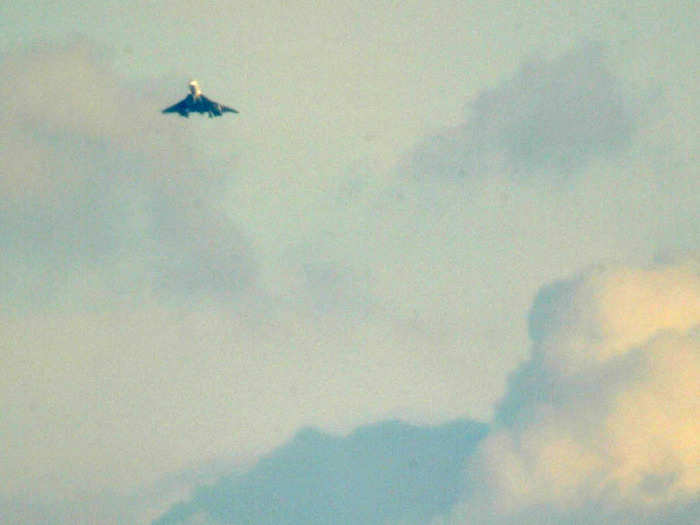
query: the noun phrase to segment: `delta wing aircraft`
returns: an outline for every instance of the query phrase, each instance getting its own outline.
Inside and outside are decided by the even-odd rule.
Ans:
[[[190,93],[181,101],[163,110],[162,113],[179,113],[180,115],[188,118],[190,112],[196,112],[202,114],[207,113],[210,118],[221,116],[226,112],[239,113],[236,109],[226,106],[214,101],[203,95],[197,80],[192,80],[189,84]]]

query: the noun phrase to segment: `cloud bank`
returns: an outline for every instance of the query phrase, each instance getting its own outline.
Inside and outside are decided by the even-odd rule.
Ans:
[[[514,373],[491,426],[460,422],[431,428],[384,422],[338,438],[307,430],[261,460],[249,471],[220,479],[215,485],[200,488],[190,500],[177,505],[154,523],[378,523],[451,525],[531,523],[689,523],[700,502],[698,402],[700,391],[700,264],[696,258],[644,267],[602,265],[542,288],[531,309],[530,326],[533,345],[530,358]]]

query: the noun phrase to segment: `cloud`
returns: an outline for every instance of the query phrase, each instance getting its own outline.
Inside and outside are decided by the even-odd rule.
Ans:
[[[255,281],[255,264],[249,240],[226,215],[219,205],[227,174],[196,149],[190,128],[158,114],[163,102],[138,85],[129,83],[112,70],[110,54],[86,39],[76,38],[62,42],[42,43],[8,53],[0,63],[0,75],[13,80],[0,86],[3,140],[0,153],[8,161],[0,183],[0,218],[5,226],[0,241],[3,250],[1,288],[13,299],[11,304],[87,304],[129,297],[142,301],[144,293],[154,293],[164,299],[198,298],[206,295],[230,300]]]
[[[267,452],[308,423],[339,431],[388,416],[435,422],[463,414],[465,397],[481,398],[481,384],[464,382],[456,367],[460,352],[431,333],[385,311],[371,310],[356,274],[312,244],[288,265],[270,264],[276,272],[298,281],[276,294],[258,285],[258,261],[249,234],[230,220],[225,196],[236,163],[199,151],[228,142],[223,121],[169,119],[158,114],[163,102],[140,84],[129,84],[110,67],[109,55],[80,39],[63,43],[43,43],[7,54],[0,65],[0,74],[17,80],[12,87],[38,97],[36,106],[19,107],[23,98],[5,89],[3,130],[14,141],[0,146],[13,160],[7,177],[0,180],[0,291],[5,299],[0,314],[0,348],[7,371],[0,380],[1,396],[9,408],[0,422],[10,454],[0,459],[12,482],[3,493],[12,497],[34,492],[56,499],[81,500],[109,490],[125,491],[190,463],[237,451],[255,456]],[[66,105],[71,111],[53,107],[47,100]],[[285,232],[276,232],[281,243],[287,241]]]
[[[228,475],[241,467],[245,462],[240,459],[234,461],[229,458],[220,458],[214,461],[204,462],[166,475],[154,483],[147,483],[127,493],[109,490],[101,494],[56,500],[49,496],[38,491],[32,491],[20,497],[9,498],[0,493],[0,513],[3,517],[3,523],[22,525],[50,525],[80,523],[98,523],[106,525],[142,524],[151,522],[171,506],[189,495],[193,486],[213,484],[224,475]]]
[[[309,429],[261,460],[248,472],[224,478],[213,486],[200,488],[191,500],[174,506],[158,523],[278,522],[282,514],[289,523],[414,523],[452,524],[493,523],[687,523],[697,510],[700,491],[697,404],[700,394],[700,279],[696,257],[642,267],[602,265],[540,289],[530,313],[532,356],[510,378],[508,392],[497,410],[493,425],[475,440],[474,427],[458,422],[428,430],[387,422],[357,430],[341,440]],[[453,494],[457,488],[461,498],[433,499],[434,493]],[[463,476],[458,480],[447,474],[456,465]],[[415,459],[423,468],[402,470]],[[364,516],[364,504],[374,511]],[[455,448],[455,441],[470,446]]]
[[[602,45],[586,43],[555,59],[536,58],[525,63],[512,77],[496,87],[481,92],[470,105],[470,118],[465,124],[426,140],[413,155],[414,173],[419,176],[475,176],[494,171],[506,171],[513,177],[526,180],[539,173],[555,179],[566,177],[585,168],[592,159],[610,156],[623,150],[630,142],[635,126],[632,104],[625,96],[616,78],[607,68]]]
[[[453,523],[518,523],[538,515],[534,522],[550,519],[569,523],[574,517],[587,523],[595,518],[616,524],[621,516],[660,516],[658,523],[664,522],[665,509],[679,509],[680,516],[695,504],[700,488],[700,478],[696,467],[700,462],[698,404],[700,397],[700,276],[697,258],[648,268],[600,267],[542,289],[531,311],[532,357],[511,376],[507,395],[499,407],[494,428],[467,464],[466,475],[474,491],[455,515]]]
[[[487,408],[469,406],[489,418],[496,398],[502,395],[505,376],[528,354],[527,324],[523,315],[541,285],[602,261],[626,260],[637,264],[661,254],[700,249],[697,214],[700,180],[682,167],[671,168],[672,149],[664,150],[667,162],[661,170],[654,152],[639,145],[658,132],[652,103],[639,94],[644,87],[623,77],[619,56],[597,45],[581,45],[558,56],[531,61],[491,87],[475,92],[471,115],[458,127],[429,137],[405,158],[394,183],[357,214],[370,219],[366,224],[364,261],[371,261],[370,288],[377,305],[407,318],[414,318],[433,331],[447,334],[474,364],[489,371],[483,376],[494,382]],[[523,158],[506,147],[505,135],[514,142],[531,140],[532,135],[553,137],[553,143],[539,145],[534,158]],[[543,118],[522,119],[524,108],[541,113]],[[560,154],[572,161],[570,167],[557,160]],[[354,245],[350,243],[346,260],[352,261]],[[566,100],[573,108],[559,106],[556,100]],[[528,131],[527,122],[538,129]],[[616,107],[623,114],[614,118]],[[667,84],[658,88],[666,94]]]
[[[461,465],[488,430],[486,425],[464,420],[460,420],[440,426],[424,427],[389,421],[360,428],[343,437],[326,434],[313,429],[303,429],[288,443],[264,457],[248,472],[224,477],[214,485],[200,488],[189,502],[178,504],[153,523],[158,525],[206,522],[274,524],[283,523],[327,524],[342,523],[384,524],[397,522],[408,523],[423,523],[444,512],[456,502],[462,488]]]
[[[614,164],[626,145],[588,150],[570,166],[577,174],[569,192],[551,192],[548,183],[568,166],[513,153],[493,138],[460,145],[484,144],[484,162],[490,170],[505,166],[502,179],[438,177],[409,185],[402,176],[389,199],[373,168],[360,174],[364,184],[347,205],[332,197],[339,169],[348,158],[363,155],[363,133],[337,147],[318,117],[329,123],[326,106],[290,103],[269,105],[264,88],[279,83],[261,82],[261,90],[245,88],[266,118],[252,123],[245,144],[231,140],[224,121],[161,119],[163,83],[153,79],[156,88],[128,82],[111,70],[109,54],[80,41],[10,52],[1,65],[3,75],[40,94],[36,107],[16,107],[22,99],[5,90],[1,148],[10,173],[0,181],[0,292],[11,299],[2,308],[29,305],[29,312],[2,314],[0,339],[6,371],[2,397],[12,406],[2,425],[12,449],[4,470],[11,473],[8,494],[30,489],[54,495],[125,486],[232,450],[263,454],[309,423],[336,430],[399,414],[424,423],[469,413],[485,415],[501,391],[503,378],[527,349],[524,311],[540,284],[598,260],[630,254],[645,258],[665,242],[681,248],[697,245],[695,178],[679,172],[648,173],[644,162]],[[364,110],[389,138],[391,152],[410,140],[394,141],[395,131],[407,135],[417,109],[375,112],[389,88],[368,99]],[[627,343],[601,346],[600,358],[558,358],[554,350],[542,348],[552,369],[530,361],[532,372],[552,384],[551,369],[571,379],[580,366],[599,366]],[[218,166],[208,153],[241,148],[244,171],[230,158]],[[519,422],[540,405],[516,398],[511,409]],[[544,173],[544,185],[523,184],[517,166]],[[477,156],[455,155],[469,174]],[[70,112],[44,103],[57,96]],[[242,86],[251,79],[226,67]],[[510,79],[488,93],[507,93]],[[647,481],[649,486],[668,484],[663,476]],[[260,281],[260,263],[273,283]],[[336,126],[344,137],[358,128]],[[551,68],[556,61],[540,60],[538,68]],[[552,332],[541,314],[542,335]],[[540,387],[535,393],[546,401],[550,393]],[[404,100],[413,100],[415,91],[407,87]],[[35,308],[57,306],[45,316]],[[79,77],[85,94],[74,88]],[[82,95],[93,103],[76,104]]]
[[[150,303],[131,308],[25,316],[2,315],[0,345],[7,373],[0,380],[0,392],[7,407],[2,423],[8,455],[0,460],[12,483],[5,487],[6,494],[38,493],[69,499],[110,489],[130,490],[186,465],[233,453],[247,457],[259,457],[285,441],[304,425],[315,425],[331,431],[347,431],[359,425],[393,416],[416,422],[439,422],[462,415],[464,400],[479,394],[480,383],[463,380],[462,360],[418,329],[379,318],[350,318],[343,315],[320,314],[271,303],[224,305],[215,303],[189,308]]]

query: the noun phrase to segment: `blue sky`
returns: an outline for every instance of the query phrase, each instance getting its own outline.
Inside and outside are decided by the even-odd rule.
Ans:
[[[467,418],[492,425],[462,468],[461,496],[439,515],[400,518],[439,523],[517,522],[535,511],[562,521],[585,518],[590,508],[608,508],[610,519],[682,519],[697,494],[697,404],[699,303],[700,179],[698,169],[697,9],[689,2],[611,6],[572,1],[525,6],[513,1],[477,6],[456,2],[297,2],[271,5],[155,1],[118,3],[40,2],[0,7],[0,158],[0,352],[5,366],[0,378],[0,465],[10,481],[0,490],[0,505],[19,522],[149,522],[178,501],[196,501],[197,488],[234,472],[244,476],[305,428],[342,441],[358,428],[398,420],[424,430]],[[241,111],[220,120],[159,114],[184,95],[189,79],[197,78],[206,94]],[[202,507],[193,522],[223,517]],[[574,423],[579,414],[588,414],[586,431]]]

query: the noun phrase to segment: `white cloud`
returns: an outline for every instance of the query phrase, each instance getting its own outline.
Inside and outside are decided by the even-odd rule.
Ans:
[[[700,319],[700,287],[697,264],[690,261],[674,267],[660,269],[602,268],[591,271],[577,280],[554,284],[540,293],[530,315],[531,331],[536,344],[534,351],[551,369],[577,372],[587,365],[604,362],[648,341],[654,334],[667,330],[686,332]]]
[[[467,466],[466,473],[473,491],[453,517],[455,523],[520,522],[528,516],[531,522],[565,522],[575,516],[598,516],[613,523],[621,515],[664,515],[664,508],[692,503],[700,492],[699,401],[700,397],[700,277],[697,258],[681,262],[645,268],[613,267],[593,269],[575,278],[544,289],[534,306],[531,317],[534,344],[530,361],[522,365],[510,380],[509,391],[496,417],[497,424]]]

